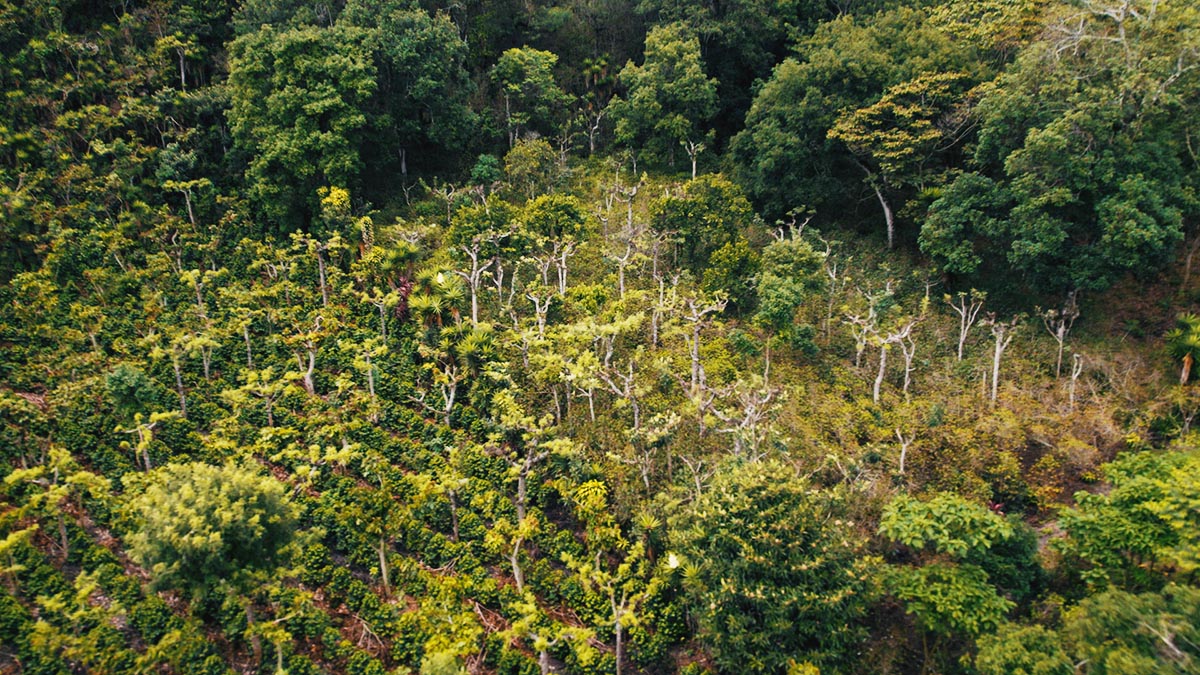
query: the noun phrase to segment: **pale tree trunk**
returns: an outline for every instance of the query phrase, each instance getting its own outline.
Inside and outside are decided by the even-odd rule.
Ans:
[[[519,537],[515,540],[510,556],[510,562],[518,595],[523,594],[524,584],[523,570],[520,565],[519,556],[523,538]]]
[[[970,331],[974,324],[983,306],[984,294],[978,294],[973,290],[968,294],[960,293],[953,298],[946,296],[946,301],[960,317],[957,351],[957,360],[962,362],[964,355],[964,347]]]
[[[1069,406],[1071,411],[1074,411],[1076,403],[1076,383],[1083,370],[1083,356],[1077,353],[1073,355],[1073,362],[1069,390]]]
[[[888,348],[888,344],[881,345],[880,354],[879,369],[873,387],[873,402],[878,405],[879,402],[881,386],[885,376]]]
[[[895,429],[895,433],[901,446],[901,451],[899,459],[899,472],[902,476],[905,473],[906,459],[909,448],[913,440],[913,436],[909,435],[908,439],[904,437],[899,429]]]
[[[246,347],[247,363],[248,368],[253,369],[253,356],[252,352],[249,328],[249,322],[243,324],[243,336]]]
[[[387,559],[388,545],[386,537],[381,536],[378,547],[378,555],[382,580],[385,596],[390,595],[390,583],[388,563]]]
[[[990,401],[994,404],[998,397],[998,390],[999,374],[1002,356],[1012,339],[1020,318],[1015,317],[1008,322],[1003,322],[996,320],[994,314],[988,317],[987,323],[991,325],[991,330],[995,339],[992,370],[992,377]]]
[[[888,249],[894,249],[894,215],[891,208],[883,194],[882,190],[877,186],[872,185],[874,190],[884,212],[887,232]]]
[[[329,302],[328,289],[326,281],[326,266],[321,248],[318,246],[316,253],[318,263],[319,281],[321,290],[323,307],[328,308]]]

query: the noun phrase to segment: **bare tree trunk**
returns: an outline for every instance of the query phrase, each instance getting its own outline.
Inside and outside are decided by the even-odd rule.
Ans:
[[[973,289],[969,294],[960,293],[952,299],[949,295],[945,296],[946,301],[960,317],[957,357],[958,362],[963,360],[965,343],[981,309],[986,295],[982,293],[978,293]]]
[[[622,622],[624,609],[623,606],[618,609],[614,600],[614,614],[616,614],[615,627],[615,651],[616,675],[621,675],[622,670],[623,652],[623,631],[624,627]]]
[[[517,484],[517,497],[515,507],[518,521],[523,521],[525,517],[526,513],[527,483],[527,470],[523,467],[518,471]]]
[[[388,547],[386,537],[381,536],[378,549],[378,555],[380,567],[382,583],[383,583],[385,596],[390,595],[390,584],[389,571],[387,559],[387,551]]]
[[[1074,412],[1076,400],[1076,384],[1078,379],[1082,372],[1083,366],[1083,356],[1077,353],[1073,355],[1073,362],[1071,374],[1071,378],[1069,388],[1069,409]]]
[[[1001,334],[997,334],[996,339],[993,362],[990,401],[994,404],[998,397],[998,385],[1000,364],[1005,345]]]
[[[872,186],[884,212],[887,231],[887,240],[889,249],[894,249],[894,214],[881,189],[876,184]]]
[[[249,322],[243,325],[243,336],[246,347],[247,363],[247,367],[251,369],[253,368],[253,357],[252,353],[249,329]]]
[[[901,451],[899,459],[899,472],[902,476],[905,472],[906,458],[908,450],[913,438],[912,436],[905,438],[899,429],[895,429],[895,433],[901,445]]]
[[[319,279],[322,297],[323,307],[328,308],[329,303],[328,290],[326,282],[326,265],[320,248],[318,247],[316,254],[318,263]]]
[[[523,571],[520,565],[519,556],[521,544],[523,543],[523,538],[518,537],[515,541],[510,556],[510,562],[518,594],[523,593],[524,585]]]
[[[879,404],[880,391],[882,383],[885,377],[888,347],[887,344],[881,345],[879,368],[873,387],[873,403]]]
[[[1012,339],[1019,320],[1017,316],[1007,322],[996,321],[994,313],[987,318],[987,323],[991,325],[991,330],[995,340],[993,360],[991,390],[990,400],[994,404],[998,397],[998,390],[999,372],[1002,356]]]

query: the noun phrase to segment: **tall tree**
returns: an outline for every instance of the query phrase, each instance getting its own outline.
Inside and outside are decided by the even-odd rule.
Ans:
[[[846,212],[846,205],[857,202],[863,186],[863,170],[841,142],[829,136],[839,117],[850,115],[862,133],[876,125],[873,141],[858,148],[881,147],[891,137],[923,135],[916,122],[933,114],[919,106],[905,115],[910,118],[905,131],[902,124],[889,133],[887,123],[873,124],[870,119],[889,114],[887,107],[866,110],[856,119],[852,111],[876,105],[888,88],[927,73],[971,72],[976,67],[968,45],[954,41],[920,9],[898,8],[866,18],[845,15],[821,25],[814,34],[797,44],[797,55],[780,63],[758,93],[746,117],[746,127],[731,143],[739,179],[769,218],[779,218],[800,205],[814,209],[821,219]],[[874,197],[874,190],[868,181],[869,196]]]
[[[620,73],[620,81],[625,90],[625,96],[616,98],[610,103],[617,141],[640,151],[646,151],[654,160],[674,165],[677,149],[702,142],[708,134],[707,121],[715,114],[717,104],[716,81],[705,74],[698,40],[689,33],[682,23],[652,28],[646,37],[644,63],[639,66],[629,62]],[[698,146],[692,145],[688,153],[694,157]]]
[[[1199,209],[1192,195],[1198,168],[1187,143],[1197,122],[1197,84],[1200,78],[1200,12],[1190,5],[1131,0],[1090,2],[1078,8],[1063,8],[1047,22],[1046,30],[988,90],[975,109],[981,125],[973,159],[979,175],[963,173],[930,208],[929,231],[922,233],[923,247],[953,272],[973,274],[981,270],[982,256],[998,262],[998,272],[1019,272],[1028,283],[1053,292],[1106,288],[1123,275],[1155,269],[1171,257],[1182,238],[1184,220]]]
[[[502,112],[510,148],[529,130],[544,135],[551,135],[557,128],[560,114],[566,106],[569,98],[556,81],[554,71],[559,58],[555,54],[526,46],[506,50],[492,69],[491,78],[498,90],[501,100]]]
[[[477,122],[468,100],[475,90],[466,68],[467,46],[447,13],[428,13],[414,0],[389,0],[383,3],[351,0],[342,11],[340,22],[372,30],[369,44],[375,55],[378,78],[378,86],[372,107],[386,118],[378,121],[384,135],[363,149],[369,164],[397,168],[402,177],[408,174],[410,158],[422,167],[439,167],[447,155],[455,153],[470,141]],[[378,177],[385,179],[391,173],[373,168]]]
[[[248,194],[264,215],[278,228],[289,230],[309,227],[320,212],[317,189],[330,185],[351,189],[357,185],[362,167],[361,151],[367,137],[368,123],[365,106],[376,89],[376,68],[369,46],[370,32],[360,28],[341,25],[330,28],[307,27],[288,29],[265,27],[231,42],[229,87],[231,106],[228,115],[236,145],[248,158],[246,177]]]

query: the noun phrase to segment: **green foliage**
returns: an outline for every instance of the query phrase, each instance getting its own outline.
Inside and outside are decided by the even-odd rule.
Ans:
[[[1077,507],[1062,511],[1059,523],[1068,536],[1055,543],[1067,558],[1079,565],[1082,578],[1091,584],[1103,587],[1110,583],[1134,589],[1159,586],[1176,566],[1180,571],[1195,569],[1196,538],[1191,524],[1197,492],[1192,472],[1196,462],[1194,452],[1161,454],[1145,452],[1124,455],[1102,468],[1113,487],[1107,494],[1077,493]]]
[[[880,523],[880,533],[890,539],[916,549],[930,549],[961,559],[972,551],[988,549],[996,542],[1011,537],[1013,532],[1012,525],[1002,517],[982,506],[968,501],[954,494],[941,494],[928,501],[922,501],[903,495],[892,500],[885,510]]]
[[[374,123],[384,135],[372,137],[372,143],[364,145],[363,152],[374,171],[380,171],[380,163],[406,174],[410,159],[428,168],[444,165],[446,151],[455,151],[469,143],[478,123],[468,99],[475,93],[466,65],[468,48],[449,15],[443,12],[429,13],[410,0],[392,0],[382,3],[356,0],[345,4],[338,22],[370,30],[369,44],[377,65],[377,87],[372,105],[374,115],[383,116]]]
[[[1013,532],[1011,536],[992,542],[991,546],[984,549],[977,548],[972,550],[963,558],[964,562],[978,566],[986,572],[989,579],[1002,594],[1021,608],[1033,601],[1044,591],[1049,578],[1040,561],[1038,533],[1014,514],[1007,518]]]
[[[889,142],[896,142],[903,134],[889,123],[881,123],[876,134],[870,133],[870,120],[885,113],[886,103],[869,109],[888,88],[932,72],[934,84],[947,74],[971,68],[967,46],[955,43],[918,9],[900,8],[864,18],[849,13],[821,25],[798,45],[797,55],[782,61],[756,95],[745,120],[745,129],[735,137],[730,147],[737,164],[739,181],[762,207],[767,218],[780,217],[801,204],[816,210],[819,216],[831,219],[856,198],[864,173],[829,134],[840,116],[863,107],[867,110],[846,119],[847,133],[852,120],[858,119],[863,143],[856,146],[880,149]],[[918,105],[903,115],[912,122],[906,132],[920,136],[934,114]],[[921,155],[919,149],[897,148],[896,158]],[[902,96],[899,88],[892,97]]]
[[[1039,625],[1023,626],[1006,623],[1001,625],[994,634],[981,636],[978,641],[978,652],[975,657],[975,665],[981,675],[1072,675],[1076,672],[1071,661],[1064,652],[1058,636],[1053,632]]]
[[[915,615],[926,630],[939,634],[964,633],[972,636],[995,629],[1013,607],[1013,603],[999,596],[983,570],[973,565],[961,564],[932,563],[924,566],[897,568],[887,573],[886,584],[890,592],[905,603],[907,612]]]
[[[951,0],[911,8],[894,2],[612,0],[423,2],[403,0],[88,3],[33,1],[0,5],[0,436],[0,662],[30,673],[429,672],[914,672],[918,638],[927,672],[1063,672],[1064,652],[1085,672],[1194,672],[1198,506],[1192,393],[1146,370],[1161,342],[1136,340],[1187,314],[1191,277],[1088,298],[1071,379],[1047,375],[1044,338],[1023,332],[1004,357],[1005,397],[986,407],[990,339],[967,329],[932,294],[997,280],[1013,291],[989,295],[987,312],[1020,311],[1023,289],[1096,288],[1144,266],[1157,275],[1196,216],[1196,10],[1186,3]],[[825,242],[790,218],[811,215],[849,233],[878,220],[878,202],[895,205],[899,250],[882,253],[872,238]],[[967,498],[1046,508],[1082,479],[1090,489],[1062,506],[1061,535],[988,512]],[[899,380],[884,345],[905,307],[913,312],[905,386],[867,403],[870,373]],[[687,180],[649,173],[683,153],[734,173],[747,192],[718,173]],[[1052,621],[1061,596],[1067,619],[1061,632],[1003,624],[1003,616]],[[1191,318],[1166,340],[1171,357],[1189,365]],[[1039,563],[1039,532],[1063,552],[1048,581]],[[940,270],[910,256],[912,227]],[[773,244],[747,193],[781,226]],[[1096,464],[1123,448],[1145,450],[1094,474]],[[735,456],[786,457],[787,464],[727,464]],[[867,532],[887,561],[860,555]],[[925,496],[884,506],[893,490]],[[955,323],[967,348],[954,360]]]
[[[1195,587],[1170,585],[1158,593],[1132,594],[1114,589],[1086,599],[1067,614],[1063,631],[1064,641],[1075,658],[1086,662],[1088,675],[1113,675],[1128,673],[1145,673],[1149,675],[1180,675],[1194,671],[1200,662],[1200,593]]]
[[[700,142],[706,135],[705,125],[715,112],[717,105],[716,80],[706,77],[698,40],[682,23],[653,27],[646,36],[643,65],[639,66],[629,62],[620,73],[620,80],[626,91],[625,97],[614,98],[609,107],[615,123],[614,133],[618,142],[640,150],[659,162],[673,164],[679,146],[688,142]]]
[[[671,522],[671,544],[680,557],[684,584],[702,638],[722,670],[750,672],[779,672],[791,658],[808,660],[821,665],[847,665],[864,636],[857,623],[864,613],[869,592],[867,559],[859,557],[849,531],[852,525],[838,516],[834,495],[815,490],[784,465],[767,463],[727,466],[695,502],[681,509]]]
[[[518,139],[504,158],[504,173],[510,186],[516,191],[531,199],[550,190],[554,185],[559,172],[559,155],[549,143],[541,139]]]
[[[502,99],[502,112],[507,129],[509,146],[513,147],[529,131],[549,135],[556,130],[556,122],[562,109],[568,101],[568,96],[560,87],[555,78],[554,71],[558,58],[556,54],[526,46],[505,50],[491,71],[491,78]]]
[[[972,275],[981,270],[990,241],[1001,234],[1011,198],[1004,189],[987,177],[974,173],[962,173],[937,193],[937,199],[931,204],[919,236],[921,249],[936,259],[948,273]]]
[[[194,464],[167,464],[135,482],[140,491],[128,504],[129,513],[138,525],[128,538],[130,555],[140,564],[150,570],[158,586],[177,589],[197,597],[205,595],[224,583],[231,583],[240,590],[248,590],[254,573],[270,572],[288,560],[297,525],[298,510],[289,500],[285,486],[273,479],[234,465],[217,466]]]
[[[651,207],[651,226],[658,232],[670,237],[675,243],[679,263],[699,277],[711,266],[710,259],[713,254],[729,244],[737,245],[738,240],[755,240],[761,237],[761,225],[752,207],[738,186],[719,173],[702,176],[685,184],[681,193],[669,195],[654,201]]]
[[[794,235],[771,243],[762,252],[762,270],[758,278],[757,292],[758,308],[754,321],[781,333],[790,335],[796,320],[797,311],[814,292],[820,288],[824,274],[824,256],[816,251],[809,242]]]
[[[370,32],[359,28],[341,25],[330,28],[309,27],[280,30],[267,26],[238,38],[230,46],[229,121],[236,143],[249,158],[246,174],[249,194],[264,215],[279,228],[289,230],[311,227],[318,213],[317,189],[325,186],[356,187],[362,167],[361,150],[369,125],[364,106],[377,89],[377,71],[369,46]]]
[[[1180,315],[1176,320],[1176,326],[1166,333],[1165,337],[1167,349],[1172,358],[1179,360],[1182,365],[1180,375],[1180,385],[1188,384],[1196,358],[1200,355],[1200,316],[1191,313]]]
[[[753,250],[745,239],[739,238],[725,244],[711,254],[701,280],[701,290],[711,294],[720,293],[728,299],[726,311],[735,315],[744,314],[754,308],[758,297],[753,281],[759,277],[760,265],[760,255]]]
[[[120,364],[106,377],[105,383],[117,409],[124,414],[130,416],[136,412],[147,412],[150,405],[156,402],[157,396],[156,388],[152,380],[141,369],[125,364]]]
[[[1173,5],[1161,11],[1112,12],[1096,4],[1077,13],[1049,19],[1051,30],[1027,47],[1014,63],[981,98],[975,111],[982,122],[974,158],[980,173],[993,181],[971,179],[955,191],[971,200],[969,205],[945,197],[930,208],[933,231],[925,238],[927,250],[956,268],[967,270],[976,265],[956,237],[1005,260],[1008,267],[1025,275],[1030,282],[1054,289],[1105,289],[1127,272],[1140,273],[1168,261],[1181,238],[1184,215],[1195,212],[1194,164],[1174,150],[1193,116],[1194,68],[1180,66],[1179,55],[1194,49],[1200,17],[1193,8]],[[972,222],[972,212],[981,212],[986,217]]]

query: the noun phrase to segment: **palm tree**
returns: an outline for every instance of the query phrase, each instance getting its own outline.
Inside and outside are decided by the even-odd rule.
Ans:
[[[1192,367],[1200,353],[1200,317],[1192,313],[1188,313],[1178,316],[1176,327],[1167,333],[1166,340],[1168,350],[1172,357],[1182,361],[1182,367],[1180,375],[1180,385],[1186,384],[1190,377]]]

